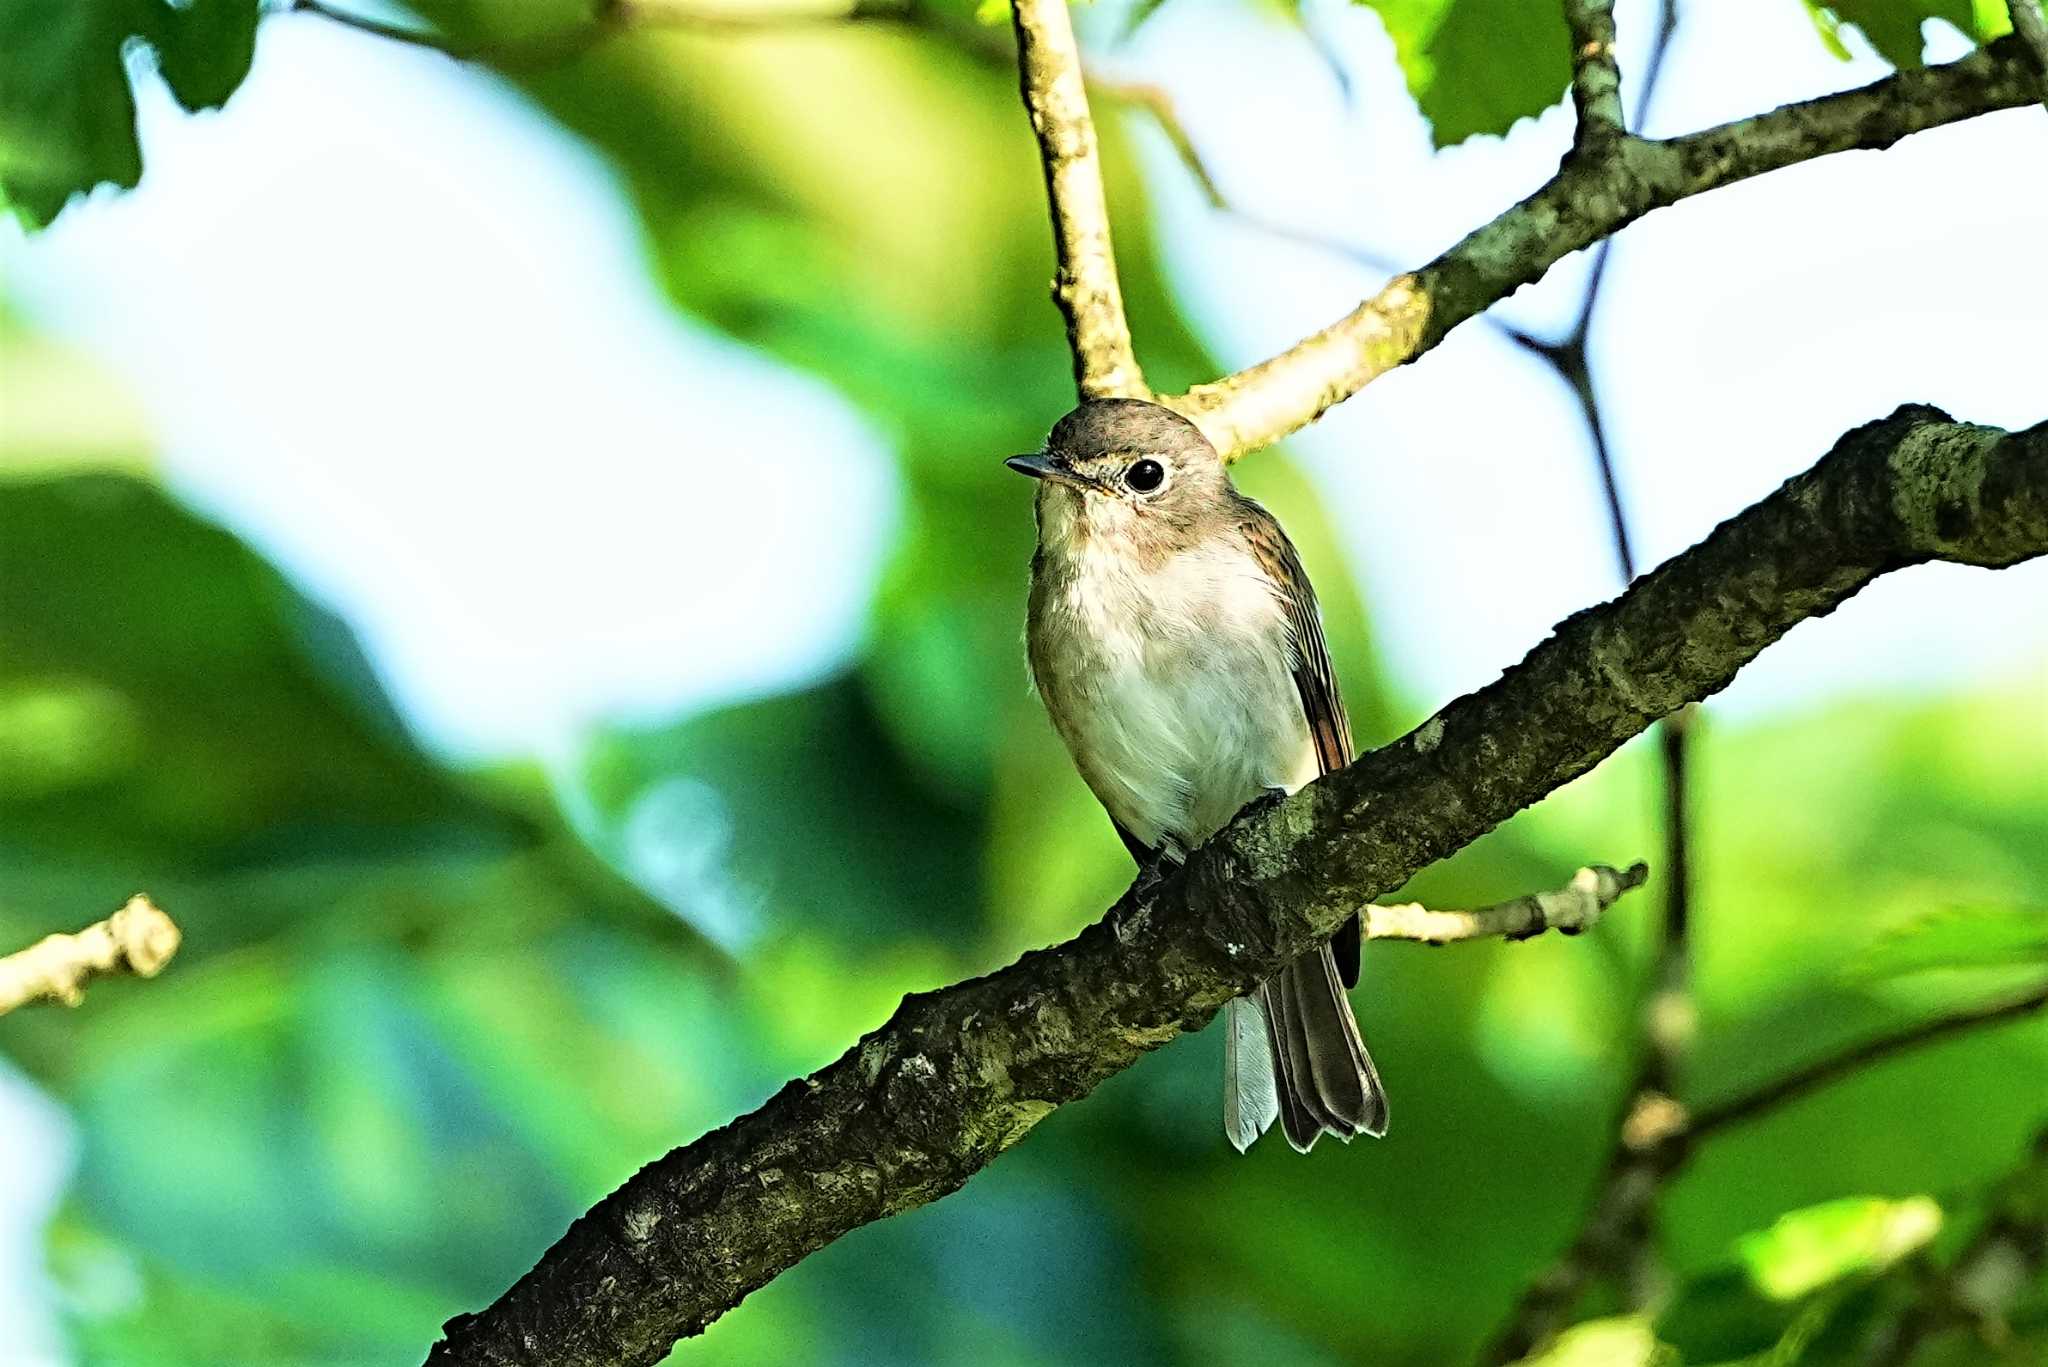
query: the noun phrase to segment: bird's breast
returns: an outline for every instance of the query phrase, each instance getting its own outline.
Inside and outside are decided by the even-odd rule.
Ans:
[[[1316,760],[1292,677],[1285,619],[1271,585],[1250,555],[1187,554],[1146,571],[1127,556],[1082,554],[1042,558],[1035,571],[1029,633],[1032,667],[1043,699],[1082,776],[1111,815],[1144,844],[1185,850],[1205,839],[1269,786],[1296,788],[1316,775]]]

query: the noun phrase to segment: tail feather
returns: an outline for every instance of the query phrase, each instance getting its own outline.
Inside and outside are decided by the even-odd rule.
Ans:
[[[1384,1135],[1388,1124],[1384,1090],[1361,1037],[1330,946],[1324,945],[1292,962],[1255,995],[1265,1033],[1265,1058],[1260,1060],[1250,1023],[1250,999],[1231,1003],[1226,1058],[1226,1131],[1240,1152],[1278,1116],[1291,1147],[1306,1153],[1325,1130],[1347,1140],[1359,1134]]]
[[[1274,1122],[1280,1107],[1268,1033],[1260,1011],[1248,997],[1225,1003],[1225,1132],[1236,1151],[1243,1153]]]

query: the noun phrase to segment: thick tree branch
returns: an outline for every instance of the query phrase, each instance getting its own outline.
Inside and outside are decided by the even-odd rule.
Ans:
[[[123,974],[149,978],[160,972],[177,951],[181,936],[177,925],[145,896],[137,894],[111,916],[74,934],[54,934],[0,959],[0,1016],[28,1003],[46,1000],[73,1006],[81,1004],[85,985],[95,977]]]
[[[1959,423],[1917,406],[1848,433],[1822,461],[1608,603],[1574,616],[1492,686],[1452,703],[1407,737],[1240,819],[1162,882],[1131,891],[1080,936],[986,977],[906,999],[889,1021],[819,1073],[790,1083],[758,1110],[649,1165],[577,1222],[536,1267],[485,1312],[452,1320],[431,1362],[649,1364],[805,1256],[857,1227],[950,1194],[1057,1107],[1189,1029],[1333,931],[1344,918],[1592,766],[1663,716],[1726,685],[1743,665],[1801,620],[1829,612],[1881,573],[1933,559],[1993,567],[2048,553],[2048,423],[2020,435]]]
[[[1393,280],[1351,313],[1275,357],[1184,394],[1159,398],[1195,421],[1230,460],[1304,427],[1379,376],[1431,349],[1453,328],[1534,281],[1564,256],[1611,235],[1649,212],[1712,189],[1837,152],[1884,148],[1917,132],[2039,99],[2039,79],[2019,38],[2008,36],[1952,64],[1902,71],[1870,85],[1663,141],[1620,134],[1573,150],[1553,179],[1427,265]]]
[[[1040,148],[1054,233],[1057,267],[1053,294],[1065,318],[1079,392],[1083,398],[1150,397],[1134,354],[1114,258],[1096,134],[1087,101],[1080,54],[1065,0],[1013,0],[1022,97]]]

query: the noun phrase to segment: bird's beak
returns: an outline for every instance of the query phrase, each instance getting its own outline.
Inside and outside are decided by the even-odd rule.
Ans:
[[[1047,453],[1034,453],[1009,457],[1005,463],[1009,469],[1036,479],[1050,480],[1082,489],[1094,488],[1094,482],[1075,471],[1060,457]]]

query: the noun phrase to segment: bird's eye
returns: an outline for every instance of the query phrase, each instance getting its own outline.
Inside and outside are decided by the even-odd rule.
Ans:
[[[1157,461],[1146,459],[1135,462],[1126,470],[1124,480],[1128,487],[1139,493],[1149,493],[1159,488],[1165,477],[1163,466]]]

